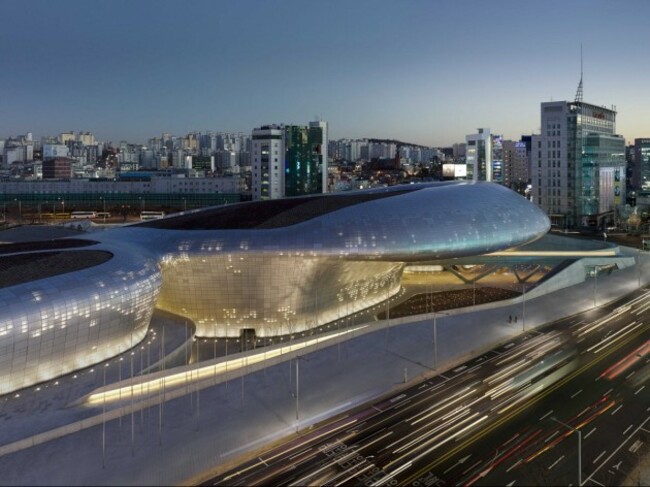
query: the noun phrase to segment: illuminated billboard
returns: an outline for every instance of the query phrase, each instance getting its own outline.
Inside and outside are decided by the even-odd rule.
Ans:
[[[443,179],[447,179],[464,178],[467,176],[467,164],[458,164],[448,163],[442,165],[442,173]]]
[[[62,144],[43,144],[43,158],[47,159],[50,158],[64,157],[68,157],[69,151],[67,146]]]

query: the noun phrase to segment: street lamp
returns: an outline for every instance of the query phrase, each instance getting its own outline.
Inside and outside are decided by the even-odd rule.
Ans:
[[[103,208],[103,218],[105,224],[106,222],[106,201],[104,197],[102,196],[100,196],[100,201],[102,202]]]
[[[475,308],[476,304],[476,280],[474,280],[472,284],[473,284],[473,308]]]
[[[637,263],[638,271],[638,286],[640,289],[641,285],[641,271],[642,273],[641,264],[641,250],[644,250],[645,246],[645,241],[646,240],[642,239],[642,244],[638,251]]]
[[[295,360],[296,368],[295,374],[296,376],[296,431],[300,430],[299,429],[299,366],[300,360],[304,360],[309,361],[309,360],[302,356],[298,355]]]
[[[598,266],[594,264],[594,293],[593,297],[594,303],[594,307],[598,306],[597,305],[597,284],[598,270]]]
[[[523,297],[522,302],[522,332],[526,331],[525,330],[525,308],[526,290],[525,283],[522,283],[522,293]]]
[[[21,200],[19,199],[15,199],[13,200],[18,202],[19,214],[19,221],[22,221],[22,211]]]
[[[437,348],[437,314],[441,314],[445,316],[449,316],[449,314],[442,312],[438,312],[433,308],[433,333],[434,355],[434,370],[437,370],[438,357]]]
[[[581,470],[582,472],[581,455],[581,431],[563,422],[558,420],[554,417],[550,417],[549,419],[562,425],[578,434],[578,480],[579,478],[578,486],[582,486],[582,477]]]

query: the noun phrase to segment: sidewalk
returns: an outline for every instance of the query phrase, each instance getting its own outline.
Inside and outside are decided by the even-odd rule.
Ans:
[[[228,382],[196,391],[190,384],[184,396],[166,402],[163,407],[155,406],[27,449],[0,457],[0,483],[15,485],[110,485],[143,484],[168,485],[181,483],[295,431],[297,414],[302,428],[403,385],[405,368],[410,381],[433,372],[433,323],[429,320],[401,325],[374,322],[375,331],[306,355],[299,362],[299,404],[292,394],[295,389],[296,361],[288,361],[238,377],[233,374]],[[595,299],[601,305],[637,289],[640,271],[634,266],[567,289],[523,302],[521,298],[497,309],[467,308],[458,314],[437,316],[438,355],[439,371],[445,370],[473,355],[480,353],[521,333],[523,324],[528,329],[592,307]],[[642,286],[650,282],[650,258],[644,254],[641,281]],[[519,323],[508,323],[508,315],[519,315]],[[102,408],[95,407],[95,415],[102,414]]]

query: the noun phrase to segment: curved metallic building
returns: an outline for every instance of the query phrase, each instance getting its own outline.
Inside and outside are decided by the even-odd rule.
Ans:
[[[0,393],[5,393],[70,372],[107,359],[138,343],[145,335],[154,306],[186,317],[196,323],[198,336],[238,336],[242,328],[254,328],[258,336],[271,336],[306,330],[376,304],[399,291],[402,271],[406,263],[484,254],[526,244],[544,235],[551,228],[547,216],[524,198],[502,186],[490,183],[454,182],[389,187],[375,190],[236,204],[193,211],[162,219],[94,233],[92,241],[59,240],[58,249],[52,250],[52,243],[24,248],[0,246]],[[19,259],[26,261],[16,273],[4,266]]]

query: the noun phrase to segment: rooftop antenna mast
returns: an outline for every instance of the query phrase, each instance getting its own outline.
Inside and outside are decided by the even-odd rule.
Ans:
[[[581,45],[581,59],[580,57],[581,64],[580,75],[580,80],[575,97],[575,102],[582,102],[583,100],[583,60],[582,43]]]

